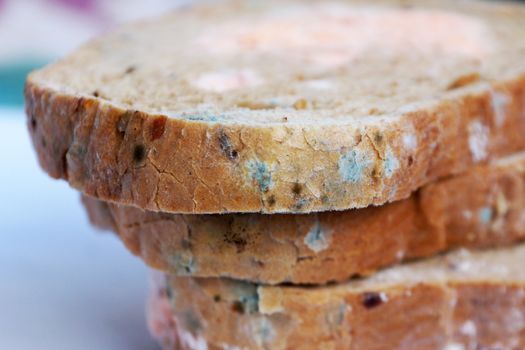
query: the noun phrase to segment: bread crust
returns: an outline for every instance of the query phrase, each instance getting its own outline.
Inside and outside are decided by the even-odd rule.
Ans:
[[[224,276],[270,284],[284,283],[317,284],[345,280],[354,275],[368,275],[380,268],[403,261],[430,256],[458,247],[483,248],[509,245],[525,238],[525,154],[519,154],[490,165],[479,166],[466,173],[426,185],[408,199],[382,206],[346,211],[299,215],[295,214],[277,215],[245,214],[202,215],[188,215],[148,212],[135,208],[106,203],[87,197],[83,200],[94,225],[105,227],[111,226],[131,252],[142,257],[149,266],[175,274],[208,277]]]
[[[514,350],[523,349],[525,345],[523,314],[525,307],[525,285],[522,280],[510,281],[446,281],[442,283],[429,282],[388,285],[371,290],[358,289],[333,290],[329,288],[274,287],[269,291],[258,289],[259,309],[240,308],[250,296],[247,286],[232,281],[217,279],[201,279],[185,277],[170,277],[167,286],[160,286],[155,297],[169,301],[173,310],[168,329],[164,328],[165,333],[171,333],[182,349],[229,349],[233,348],[252,349],[333,349],[372,350],[408,350],[497,349]],[[275,303],[262,306],[263,301],[269,299]],[[164,349],[174,349],[165,343]],[[149,314],[156,314],[158,310],[151,310]]]
[[[156,211],[186,213],[220,213],[233,212],[294,213],[367,207],[405,198],[418,188],[441,177],[464,172],[476,163],[516,152],[525,147],[525,75],[514,80],[494,85],[493,89],[504,93],[509,97],[504,121],[497,127],[489,89],[409,113],[402,117],[364,125],[357,124],[310,126],[280,124],[261,126],[195,122],[123,109],[95,98],[70,95],[28,80],[25,93],[29,129],[41,165],[52,177],[65,179],[75,188],[100,199]],[[359,182],[346,181],[341,175],[341,167],[354,165],[348,155],[365,154],[368,169]],[[481,159],[469,150],[469,134],[472,141],[472,123],[480,123],[486,132],[481,137],[486,157]],[[408,133],[417,137],[417,145],[413,150],[404,146],[403,139]],[[347,137],[334,140],[332,135],[340,135],[343,130]],[[390,161],[395,163],[391,174],[386,174]],[[321,145],[334,144],[328,148]]]

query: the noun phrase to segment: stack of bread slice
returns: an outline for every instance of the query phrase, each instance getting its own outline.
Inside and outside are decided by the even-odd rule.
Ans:
[[[63,59],[28,76],[25,93],[29,128],[41,166],[54,178],[63,178],[83,193],[83,201],[93,224],[114,230],[129,249],[156,270],[148,314],[151,331],[166,349],[423,349],[427,350],[525,349],[525,246],[519,243],[525,236],[525,7],[511,3],[475,1],[357,1],[228,1],[191,6],[157,19],[129,24],[90,42]]]

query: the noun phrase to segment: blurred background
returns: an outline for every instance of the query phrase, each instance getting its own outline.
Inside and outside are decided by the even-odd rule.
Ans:
[[[0,277],[0,349],[24,350],[29,349],[157,349],[155,342],[148,336],[144,315],[148,276],[145,266],[127,251],[117,239],[107,232],[101,233],[90,227],[78,196],[65,182],[50,179],[39,168],[26,130],[22,93],[25,76],[31,70],[46,64],[67,53],[83,42],[123,21],[156,15],[187,3],[189,1],[170,0],[0,0]]]

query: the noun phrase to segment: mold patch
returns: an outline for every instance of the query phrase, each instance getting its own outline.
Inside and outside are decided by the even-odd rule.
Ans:
[[[235,288],[236,299],[233,303],[234,310],[240,313],[247,314],[251,314],[255,313],[259,311],[259,297],[257,289],[254,284],[244,283],[240,282]]]
[[[171,265],[177,275],[191,275],[197,272],[197,265],[193,257],[189,255],[185,254],[175,254],[171,260]]]
[[[465,350],[465,348],[463,344],[457,343],[447,343],[444,348],[443,350]]]
[[[306,235],[303,240],[306,246],[310,249],[316,253],[318,253],[328,248],[331,242],[332,235],[331,231],[324,230],[321,225],[318,219],[316,219],[316,222]]]
[[[340,328],[344,321],[346,313],[349,311],[350,307],[345,303],[338,305],[333,307],[328,310],[325,317],[326,322],[331,330],[334,331]]]
[[[180,318],[183,323],[185,327],[185,329],[188,329],[191,333],[195,333],[199,332],[202,328],[202,326],[201,322],[197,316],[192,311],[188,310],[187,309],[180,317]]]
[[[388,302],[388,298],[385,293],[381,292],[382,293],[372,292],[364,292],[362,296],[362,303],[365,308],[370,309],[377,307],[384,303]]]
[[[185,115],[184,117],[189,120],[194,121],[195,121],[216,122],[223,118],[221,118],[213,115]]]
[[[478,162],[484,160],[487,156],[487,150],[489,138],[489,130],[483,123],[478,120],[475,120],[469,124],[468,129],[469,136],[468,139],[469,148],[472,155],[473,161]]]
[[[181,327],[176,327],[178,336],[181,341],[182,344],[184,344],[185,348],[191,349],[202,350],[207,350],[208,348],[206,340],[200,335],[196,336],[195,336],[190,332],[182,330]]]
[[[294,207],[294,209],[297,210],[301,210],[305,207],[310,203],[310,200],[306,198],[300,198],[295,202]]]
[[[134,147],[132,156],[135,163],[140,163],[145,159],[146,155],[146,149],[143,144],[139,144]]]
[[[399,167],[399,162],[395,155],[393,153],[391,149],[388,149],[386,153],[386,159],[385,159],[383,164],[384,168],[384,173],[387,178],[391,178],[394,173]]]
[[[486,224],[490,223],[493,217],[493,212],[492,208],[488,207],[484,207],[479,210],[478,215],[479,221],[484,224]]]
[[[404,147],[409,150],[415,150],[417,147],[418,142],[417,137],[415,134],[411,133],[407,133],[403,135],[402,140]]]
[[[510,97],[504,93],[496,91],[491,91],[491,102],[494,114],[494,120],[497,127],[500,127],[505,122],[507,105],[510,103]]]
[[[269,168],[266,163],[260,161],[255,159],[256,160],[249,160],[246,164],[247,169],[249,178],[258,185],[259,190],[262,192],[267,192],[273,184],[271,172]]]
[[[251,320],[250,324],[251,332],[253,335],[258,346],[263,348],[267,348],[270,342],[275,338],[276,332],[273,326],[269,320],[265,317],[256,318]]]
[[[468,320],[461,326],[460,331],[461,333],[467,336],[471,337],[475,337],[477,333],[477,328],[475,323],[471,320]]]
[[[362,151],[353,149],[341,156],[338,162],[339,169],[339,173],[344,182],[358,183],[362,179],[364,172],[371,163],[370,159],[367,159],[366,155]]]
[[[219,146],[221,150],[230,160],[234,160],[238,157],[238,153],[236,149],[234,147],[228,135],[222,130],[221,129],[218,136]]]
[[[244,296],[239,299],[241,300],[234,301],[233,306],[234,310],[242,314],[252,314],[257,312],[258,310],[258,297],[255,293],[255,295]]]

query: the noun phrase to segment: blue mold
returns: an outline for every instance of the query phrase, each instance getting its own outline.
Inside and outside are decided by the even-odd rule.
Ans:
[[[345,154],[341,156],[338,163],[339,167],[339,173],[344,182],[358,183],[362,179],[364,171],[368,166],[370,164],[370,160],[366,159],[362,153],[355,150],[350,150]]]
[[[260,191],[266,193],[273,184],[271,173],[266,163],[262,162],[258,160],[249,160],[247,164],[248,173],[251,179],[257,183]]]

